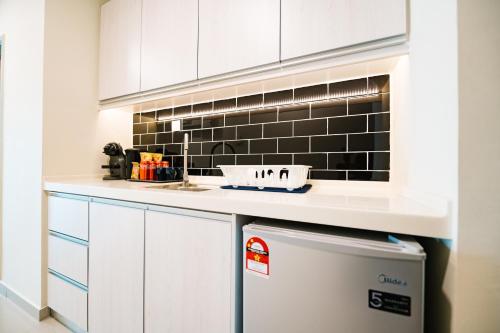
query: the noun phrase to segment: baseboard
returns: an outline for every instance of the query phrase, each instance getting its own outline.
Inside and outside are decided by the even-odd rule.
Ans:
[[[50,309],[46,306],[40,309],[14,291],[13,289],[8,287],[4,282],[0,281],[0,295],[4,296],[10,300],[25,312],[29,315],[35,319],[40,321],[46,318],[50,315]]]
[[[85,331],[80,328],[70,320],[66,318],[52,309],[50,309],[50,315],[59,322],[74,333],[86,333],[86,331]]]

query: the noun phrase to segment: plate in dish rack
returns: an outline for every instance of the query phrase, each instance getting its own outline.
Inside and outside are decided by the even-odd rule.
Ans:
[[[239,166],[229,165],[217,165],[222,171],[228,185],[235,187],[255,187],[261,190],[265,188],[273,188],[286,189],[290,191],[301,188],[306,184],[309,172],[311,166],[299,165],[243,165]]]

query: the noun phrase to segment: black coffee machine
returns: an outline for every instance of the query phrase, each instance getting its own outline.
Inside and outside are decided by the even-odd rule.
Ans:
[[[109,169],[109,175],[105,175],[102,180],[118,180],[126,178],[126,162],[124,153],[122,148],[120,144],[116,143],[109,143],[105,145],[103,153],[109,156],[109,165],[102,165],[102,169]]]

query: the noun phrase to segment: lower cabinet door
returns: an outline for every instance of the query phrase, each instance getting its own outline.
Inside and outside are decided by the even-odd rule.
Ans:
[[[145,316],[144,328],[146,333],[193,333],[197,332],[210,333],[231,333],[231,222],[161,212],[146,211],[145,281]]]
[[[141,333],[143,329],[144,235],[144,210],[116,205],[93,202],[90,205],[89,228],[89,333]]]

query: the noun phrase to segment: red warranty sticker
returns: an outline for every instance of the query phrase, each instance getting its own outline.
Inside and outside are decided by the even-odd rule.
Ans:
[[[252,237],[247,241],[246,246],[246,269],[253,272],[263,276],[269,276],[269,250],[268,246],[265,241],[260,238],[256,237]]]

